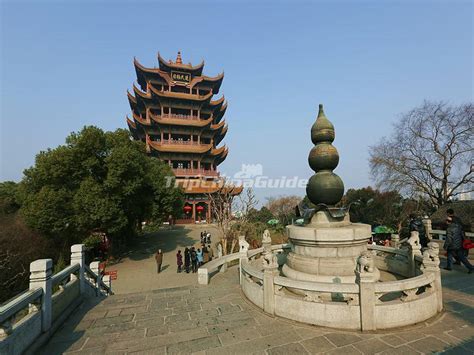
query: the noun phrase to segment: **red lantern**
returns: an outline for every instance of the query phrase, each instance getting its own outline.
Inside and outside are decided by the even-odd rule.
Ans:
[[[202,206],[197,206],[196,210],[199,212],[202,212],[204,209],[204,207]]]
[[[192,209],[192,207],[188,205],[184,206],[184,211],[186,212],[190,212]]]

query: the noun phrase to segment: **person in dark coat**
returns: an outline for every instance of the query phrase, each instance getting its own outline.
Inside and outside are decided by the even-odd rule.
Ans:
[[[447,223],[446,235],[446,239],[443,247],[447,252],[447,265],[446,270],[452,270],[453,258],[455,257],[463,264],[465,265],[468,270],[468,273],[472,273],[474,269],[474,266],[471,265],[467,259],[463,249],[463,233],[462,226],[454,221],[452,217],[447,217],[446,223]]]
[[[161,268],[163,259],[163,254],[161,249],[159,249],[155,255],[155,258],[157,266],[157,273],[159,273],[161,272]]]
[[[188,247],[186,247],[184,253],[184,264],[186,273],[189,273],[190,269],[191,261],[190,251]]]
[[[409,232],[416,231],[420,234],[419,235],[420,245],[424,248],[426,248],[428,244],[429,240],[426,231],[425,227],[420,218],[414,214],[411,214],[410,217],[409,228]]]
[[[210,244],[209,244],[207,248],[209,257],[209,261],[212,261],[213,257],[213,251]]]
[[[194,247],[192,247],[191,250],[190,254],[191,256],[192,272],[195,273],[197,272],[198,266],[198,262],[197,255],[196,251]]]
[[[177,272],[180,273],[181,273],[182,270],[183,260],[181,252],[181,250],[178,250],[178,253],[176,254],[177,262]]]
[[[462,220],[457,216],[455,214],[454,210],[451,208],[450,208],[446,210],[447,217],[451,217],[454,223],[458,223],[462,228],[463,225]],[[469,250],[465,248],[464,247],[463,251],[467,259],[469,252]],[[455,256],[456,261],[453,263],[456,265],[460,265],[461,263],[461,261]],[[463,237],[465,240],[465,235],[463,230]]]

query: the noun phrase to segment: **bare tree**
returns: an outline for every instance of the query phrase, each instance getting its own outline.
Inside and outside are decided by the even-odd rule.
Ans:
[[[229,183],[224,178],[219,183],[219,188],[216,192],[207,195],[211,203],[211,212],[218,228],[222,235],[221,242],[224,255],[228,252],[232,252],[237,244],[238,240],[231,230],[231,226],[234,219],[232,212],[233,209],[237,209],[241,211],[242,215],[239,222],[243,223],[247,222],[249,211],[255,207],[258,202],[251,188],[247,188],[244,193],[237,194],[235,189],[241,189]]]
[[[254,209],[258,203],[258,201],[256,197],[252,188],[248,187],[249,188],[246,188],[244,192],[239,195],[238,203],[237,207],[239,211],[241,211],[242,215],[240,218],[241,223],[248,223],[249,221],[250,212]]]
[[[300,196],[296,196],[288,196],[272,197],[268,198],[268,202],[267,202],[266,206],[271,213],[275,216],[285,225],[291,223],[291,218],[295,216],[296,207],[302,199]]]
[[[234,203],[235,195],[233,192],[234,186],[230,184],[224,179],[223,179],[217,183],[218,188],[215,192],[207,194],[210,204],[211,214],[221,234],[221,241],[223,253],[225,256],[227,253],[227,249],[228,241],[234,239],[230,232],[232,218],[232,207]]]
[[[400,121],[394,124],[394,131],[389,138],[382,138],[380,142],[370,148],[370,166],[372,175],[378,187],[382,189],[395,189],[405,194],[426,195],[435,206],[439,206],[462,193],[472,192],[474,184],[473,167],[474,105],[470,103],[454,107],[442,102],[431,102],[425,101],[422,105],[403,115]]]

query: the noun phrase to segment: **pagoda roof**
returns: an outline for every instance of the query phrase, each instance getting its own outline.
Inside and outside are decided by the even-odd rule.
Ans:
[[[130,132],[131,132],[134,139],[139,139],[138,131],[136,126],[135,122],[134,122],[127,117],[126,118],[127,124],[129,128]]]
[[[222,97],[217,100],[211,100],[210,103],[211,106],[219,106],[219,110],[221,108],[225,101],[225,99],[224,94]]]
[[[202,76],[198,77],[194,77],[189,85],[191,87],[198,87],[202,85],[200,84],[206,85],[211,87],[212,89],[213,94],[218,94],[224,77],[224,73],[222,72],[223,73],[219,74],[215,77]]]
[[[227,101],[223,103],[223,104],[220,108],[215,114],[214,121],[214,123],[219,123],[219,122],[222,118],[224,115],[226,111],[228,106]]]
[[[228,154],[228,149],[226,146],[225,148],[222,152],[222,153],[217,156],[216,156],[215,160],[215,164],[218,165],[222,163],[226,158]]]
[[[222,141],[226,134],[228,129],[228,126],[226,125],[224,125],[220,132],[215,136],[214,140],[216,145],[220,143]]]
[[[133,107],[132,106],[132,102],[134,106],[135,104],[136,106],[137,102],[135,95],[134,97],[127,89],[127,97],[131,106],[132,111],[135,108]]]
[[[138,108],[157,107],[169,100],[175,101],[178,103],[188,102],[190,106],[198,107],[209,110],[216,114],[215,122],[217,122],[221,119],[225,112],[225,108],[227,107],[224,96],[223,96],[217,100],[211,100],[212,96],[213,96],[212,91],[205,95],[201,95],[181,93],[157,90],[153,85],[149,85],[149,91],[143,91],[134,84],[133,85],[133,92],[135,96],[128,91],[127,94],[131,109],[134,110]]]
[[[228,127],[224,120],[216,124],[212,124],[212,118],[205,120],[189,120],[166,118],[162,118],[157,115],[153,115],[151,112],[147,111],[147,118],[143,118],[139,115],[134,112],[132,112],[133,121],[127,117],[127,122],[129,122],[129,128],[131,123],[133,129],[137,131],[137,125],[142,126],[151,127],[153,121],[161,125],[175,125],[190,126],[194,127],[203,128],[207,127],[212,131],[216,131],[215,138],[215,145],[219,144],[222,140],[227,132]]]
[[[218,130],[222,128],[225,124],[225,121],[222,121],[216,124],[211,124],[210,129],[213,130]]]
[[[165,72],[169,72],[174,69],[188,72],[196,76],[202,75],[202,71],[204,66],[204,60],[196,66],[189,64],[185,64],[181,62],[181,54],[182,53],[178,52],[178,56],[176,61],[174,62],[170,60],[168,61],[161,57],[160,53],[158,51],[157,58],[158,56],[159,68]]]
[[[144,66],[134,57],[134,65],[137,76],[137,81],[142,89],[146,87],[146,82],[163,82],[170,86],[180,85],[176,83],[172,80],[169,72],[162,70],[158,68],[148,68]],[[189,83],[184,86],[189,87],[199,86],[203,85],[211,87],[214,94],[218,94],[221,85],[224,77],[224,72],[215,77],[211,77],[203,75],[198,76],[194,76],[190,83]]]
[[[147,126],[151,126],[152,124],[150,119],[147,115],[147,118],[143,119],[140,115],[138,115],[134,112],[132,112],[132,116],[134,121],[139,123],[140,125]]]
[[[161,81],[165,82],[169,85],[173,85],[171,78],[169,74],[157,68],[148,68],[144,66],[134,57],[134,65],[137,76],[137,81],[142,88],[146,87],[146,82],[150,80],[155,81]]]

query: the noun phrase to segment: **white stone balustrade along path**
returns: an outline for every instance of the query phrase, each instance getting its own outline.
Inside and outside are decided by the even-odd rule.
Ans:
[[[33,353],[48,341],[51,336],[67,318],[82,302],[85,296],[90,294],[104,296],[112,294],[110,278],[105,283],[102,279],[97,266],[92,265],[91,269],[85,265],[85,247],[81,244],[71,246],[71,265],[53,276],[53,263],[51,259],[42,259],[34,261],[30,264],[30,282],[29,289],[11,300],[0,307],[0,354],[12,354]],[[57,285],[58,291],[53,293]]]
[[[369,246],[367,252],[359,258],[355,271],[355,283],[313,281],[309,280],[297,280],[281,276],[278,268],[285,264],[287,252],[293,248],[291,244],[271,246],[263,237],[263,248],[249,250],[240,242],[242,251],[215,259],[199,268],[199,284],[208,284],[210,276],[221,266],[233,260],[239,260],[241,289],[247,299],[268,314],[320,326],[367,331],[398,328],[428,320],[441,312],[443,307],[439,253],[439,245],[434,239],[422,253],[416,231],[408,241],[408,248],[402,249],[391,247]],[[395,274],[403,279],[392,280],[379,280],[380,275],[379,270],[386,274]],[[393,238],[392,242],[399,244],[399,238]]]

